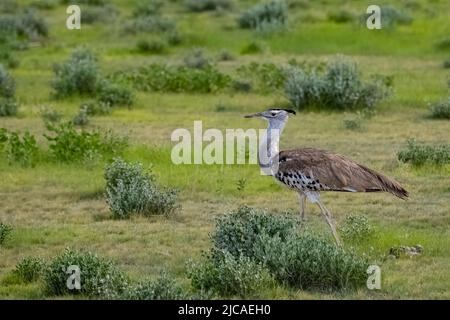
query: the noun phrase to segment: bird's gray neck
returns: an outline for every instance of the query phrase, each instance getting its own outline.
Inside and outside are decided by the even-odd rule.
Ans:
[[[260,167],[264,170],[272,168],[275,163],[278,164],[277,160],[279,151],[279,141],[286,122],[287,121],[283,121],[274,119],[269,121],[269,125],[260,141],[259,154],[258,158]]]

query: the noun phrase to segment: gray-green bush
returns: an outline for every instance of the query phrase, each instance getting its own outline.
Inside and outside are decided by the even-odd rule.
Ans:
[[[67,61],[55,65],[54,68],[55,77],[52,81],[52,86],[55,92],[56,97],[62,98],[76,94],[87,95],[95,95],[99,87],[101,80],[97,59],[92,52],[84,48],[79,48],[73,52],[71,56]]]
[[[317,72],[316,70],[306,71],[301,68],[294,66],[287,69],[287,79],[285,85],[285,95],[294,107],[298,109],[302,109],[309,106],[313,106],[321,109],[346,110],[372,109],[383,99],[389,95],[389,89],[384,78],[379,77],[369,81],[363,81],[356,64],[350,60],[343,58],[338,58],[328,63],[327,66],[323,72]]]
[[[168,215],[174,213],[178,207],[177,198],[177,191],[170,189],[165,189],[156,185],[155,176],[149,171],[144,170],[142,164],[138,163],[129,163],[117,157],[112,163],[107,166],[105,170],[106,190],[106,200],[114,217],[119,218],[127,218],[133,214],[151,215],[160,214]]]
[[[14,79],[11,75],[1,63],[0,65],[0,98],[2,98],[9,99],[14,98],[15,94],[16,84]]]
[[[450,97],[445,100],[440,101],[436,103],[430,105],[430,117],[436,119],[449,119],[450,121]]]
[[[91,297],[107,297],[120,295],[124,290],[128,283],[127,277],[109,260],[100,257],[90,252],[75,250],[67,248],[61,253],[52,259],[44,270],[43,279],[46,291],[50,294],[55,296],[69,294],[82,294]],[[80,271],[81,289],[69,289],[67,285],[68,274],[66,273],[68,266],[77,266]]]
[[[118,106],[131,106],[134,102],[134,96],[131,90],[124,86],[113,83],[107,81],[103,81],[98,93],[98,100],[100,104],[105,104],[111,107]]]
[[[271,1],[269,2],[255,5],[243,13],[238,19],[238,23],[241,28],[247,28],[254,29],[260,31],[267,31],[265,30],[273,31],[278,30],[285,27],[287,23],[288,15],[288,8],[286,4],[282,1]]]
[[[371,238],[374,234],[374,229],[365,216],[353,215],[349,215],[345,217],[345,218],[340,228],[340,233],[344,241],[355,241],[353,242],[363,241]]]
[[[189,11],[198,12],[216,10],[232,9],[233,4],[231,0],[185,0],[185,6]]]
[[[158,54],[163,53],[166,49],[167,46],[165,42],[161,40],[157,39],[150,40],[144,39],[142,39],[138,41],[136,45],[137,49],[140,53],[147,53]]]
[[[22,136],[17,132],[10,132],[3,128],[0,131],[0,150],[3,150],[4,154],[5,154],[9,164],[18,164],[25,167],[28,166],[33,166],[37,160],[38,154],[38,148],[37,143],[35,137],[28,132],[25,132]]]
[[[85,24],[104,23],[113,21],[117,17],[118,13],[117,8],[113,5],[109,4],[104,6],[91,6],[83,7],[81,17],[81,24]]]
[[[13,99],[1,98],[0,96],[0,117],[6,117],[13,116],[17,115],[18,109],[18,103]]]
[[[256,295],[262,290],[273,286],[274,282],[268,271],[259,263],[243,255],[236,257],[226,251],[214,250],[212,253],[204,255],[203,260],[199,262],[191,262],[188,266],[188,276],[191,280],[192,287],[201,292],[206,292],[225,297],[237,296],[241,298],[248,298]]]

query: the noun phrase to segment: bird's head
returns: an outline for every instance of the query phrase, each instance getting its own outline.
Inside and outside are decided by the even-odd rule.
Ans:
[[[261,118],[266,120],[270,123],[275,122],[286,122],[291,114],[295,116],[296,112],[292,110],[286,109],[279,109],[273,108],[265,111],[247,115],[243,116],[246,118]]]

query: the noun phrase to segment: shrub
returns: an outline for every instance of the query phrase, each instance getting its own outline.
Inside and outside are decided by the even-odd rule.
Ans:
[[[104,22],[109,22],[115,19],[118,13],[116,7],[110,4],[103,6],[99,7],[95,6],[96,7],[83,7],[81,17],[81,24],[92,24],[101,22],[106,23]]]
[[[389,5],[381,6],[381,25],[383,29],[392,29],[399,25],[408,25],[412,23],[413,19],[405,10],[397,9],[394,7]],[[366,13],[361,16],[361,23],[366,24],[366,21],[370,14]]]
[[[204,256],[204,260],[199,263],[190,263],[188,266],[188,277],[191,279],[191,283],[194,288],[203,292],[211,292],[219,295],[223,297],[238,296],[242,298],[247,298],[250,296],[255,295],[262,290],[273,285],[273,281],[267,270],[260,264],[247,257],[242,255],[237,258],[226,251],[214,251],[210,254]]]
[[[430,110],[430,114],[431,118],[438,119],[449,119],[450,121],[450,97],[445,100],[432,104],[431,103]]]
[[[272,63],[261,63],[252,62],[252,63],[245,65],[240,66],[237,70],[237,74],[242,78],[251,80],[257,88],[261,93],[268,93],[283,88],[286,80],[286,72],[284,68],[276,65]]]
[[[341,10],[336,12],[334,11],[328,14],[328,20],[338,23],[345,23],[353,21],[355,17],[354,16],[351,12],[345,10]]]
[[[234,211],[217,219],[214,233],[210,236],[212,241],[213,247],[218,250],[224,250],[230,253],[236,258],[242,255],[252,258],[256,257],[255,250],[262,236],[274,237],[278,235],[281,239],[286,240],[288,236],[296,232],[297,221],[293,217],[286,215],[275,215],[262,211],[247,207],[242,207]]]
[[[8,225],[1,222],[0,223],[0,245],[4,244],[8,237],[9,237],[12,230],[12,229],[13,228]]]
[[[88,124],[89,123],[89,119],[88,115],[87,110],[86,108],[81,107],[77,115],[72,119],[72,123],[77,126],[84,126]]]
[[[344,119],[343,122],[345,128],[349,130],[356,131],[361,130],[362,128],[362,123],[360,118],[353,118],[349,119]]]
[[[409,139],[407,142],[406,148],[398,152],[397,155],[398,160],[405,163],[410,163],[416,166],[425,165],[423,164],[429,163],[437,165],[441,165],[450,163],[450,146],[446,145],[432,146],[419,143],[414,139]]]
[[[443,68],[448,69],[450,68],[450,58],[449,60],[445,60],[443,63]]]
[[[194,69],[183,66],[170,67],[158,64],[153,64],[149,66],[142,68],[135,72],[121,72],[111,76],[118,81],[126,84],[130,84],[139,90],[148,91],[175,92],[204,93],[216,92],[229,86],[231,79],[228,75],[222,73],[218,70],[214,66],[210,65],[202,69]]]
[[[127,277],[110,261],[100,257],[90,252],[74,250],[68,248],[52,259],[44,272],[43,278],[46,290],[50,295],[83,294],[92,297],[107,297],[122,293],[127,284]],[[70,266],[78,266],[80,273],[80,278],[81,290],[76,289],[70,290],[67,285],[68,276],[67,269]]]
[[[74,162],[86,160],[87,157],[92,157],[93,153],[99,156],[112,156],[116,154],[120,154],[127,145],[126,139],[117,137],[109,131],[102,133],[95,131],[90,132],[83,130],[78,131],[74,128],[72,123],[68,122],[55,125],[53,124],[47,124],[47,128],[52,135],[44,135],[49,143],[49,150],[54,159],[63,162]]]
[[[112,112],[111,106],[110,104],[103,102],[93,101],[89,101],[84,103],[80,106],[80,109],[82,109],[86,110],[87,115],[90,116],[104,115],[108,115]]]
[[[230,0],[186,0],[185,3],[186,8],[191,11],[196,12],[209,11],[213,10],[226,9],[230,9],[232,6],[232,1]]]
[[[58,5],[57,0],[35,0],[29,5],[38,9],[45,10],[49,10],[53,9]]]
[[[98,89],[101,80],[98,67],[97,58],[87,49],[82,48],[74,51],[71,56],[70,59],[63,63],[55,65],[54,69],[55,77],[52,82],[52,86],[54,89],[57,97],[65,97],[77,94],[83,94],[94,95]]]
[[[261,53],[265,51],[264,45],[258,42],[253,41],[251,42],[241,50],[241,54],[257,54]]]
[[[142,39],[138,41],[136,46],[138,51],[142,53],[163,53],[166,49],[166,43],[160,40],[148,40]]]
[[[18,106],[17,102],[13,99],[10,99],[0,98],[0,117],[14,116],[17,114],[18,110]]]
[[[150,16],[140,16],[127,22],[124,27],[124,31],[131,34],[144,33],[156,33],[172,31],[176,28],[176,23],[169,19],[162,16],[156,15],[152,15]]]
[[[45,122],[49,122],[54,123],[58,122],[62,119],[62,115],[59,112],[52,108],[45,106],[43,107],[42,107],[40,112],[41,116]]]
[[[250,81],[244,80],[234,80],[232,84],[232,86],[235,91],[244,92],[248,93],[249,92],[252,90],[252,84]]]
[[[134,97],[132,92],[127,88],[123,86],[113,83],[105,82],[99,90],[99,96],[98,101],[102,104],[106,104],[111,107],[119,105],[124,106],[131,106],[134,102]]]
[[[16,266],[14,271],[19,277],[23,282],[29,283],[38,280],[42,274],[45,267],[45,263],[42,259],[31,257],[26,257],[19,262]]]
[[[16,20],[16,31],[19,36],[25,36],[29,39],[37,39],[40,37],[46,37],[48,34],[48,28],[46,23],[44,19],[38,15],[36,13],[34,10],[28,10]]]
[[[223,49],[219,52],[217,60],[218,59],[220,61],[230,61],[234,60],[234,58],[233,54],[229,51],[225,49]]]
[[[16,132],[6,132],[6,129],[2,134],[2,140],[5,145],[4,150],[9,163],[17,163],[23,166],[33,166],[37,158],[38,149],[35,137],[28,132],[26,132],[21,136]]]
[[[18,7],[16,0],[2,0],[4,1],[0,2],[0,13],[14,13],[17,11]]]
[[[166,36],[167,43],[172,46],[176,46],[183,42],[182,37],[180,34],[177,30],[171,30],[173,31],[169,31]]]
[[[301,109],[310,106],[327,109],[344,110],[373,109],[377,103],[389,95],[389,91],[384,79],[380,77],[366,82],[362,81],[356,64],[346,59],[339,58],[330,62],[323,73],[319,74],[314,70],[307,72],[296,66],[290,67],[287,71],[287,79],[285,85],[285,94],[295,108]]]
[[[15,82],[13,78],[2,64],[0,64],[0,98],[5,98],[10,99],[14,97],[15,95],[15,90],[16,86]]]
[[[12,52],[10,48],[0,48],[0,65],[2,65],[6,66],[11,69],[14,69],[18,67],[20,63],[18,59],[10,52]]]
[[[370,224],[366,216],[348,215],[345,219],[340,229],[341,234],[345,241],[361,241],[366,240],[372,237],[374,233],[374,228]]]
[[[202,69],[210,65],[210,61],[209,59],[205,57],[203,50],[199,49],[195,49],[190,52],[184,57],[184,63],[187,67],[197,69]]]
[[[160,0],[141,0],[137,5],[136,9],[132,12],[134,17],[145,16],[157,15],[160,14],[160,11],[164,4],[164,1]]]
[[[285,3],[281,1],[273,1],[263,4],[258,4],[244,12],[238,19],[239,26],[242,28],[247,28],[259,30],[269,29],[273,29],[273,28],[277,29],[281,28],[285,26],[287,22],[287,15],[288,9]]]
[[[167,274],[168,273],[163,272],[156,280],[142,280],[136,283],[129,285],[121,296],[120,299],[131,300],[183,300],[188,298],[187,293],[178,285],[174,279]]]
[[[302,289],[329,290],[356,288],[365,284],[367,277],[366,271],[368,266],[368,262],[366,258],[357,256],[353,251],[347,251],[319,237],[308,233],[299,236],[295,235],[291,236],[284,240],[277,236],[271,238],[267,236],[262,237],[260,241],[259,254],[260,259],[278,281],[293,287]]]
[[[155,178],[150,171],[144,171],[141,163],[128,163],[121,159],[116,158],[111,164],[107,166],[105,171],[106,187],[106,200],[114,217],[119,218],[127,218],[133,214],[153,215],[158,214],[168,215],[174,212],[178,208],[177,201],[177,194],[175,190],[163,190],[156,186]]]

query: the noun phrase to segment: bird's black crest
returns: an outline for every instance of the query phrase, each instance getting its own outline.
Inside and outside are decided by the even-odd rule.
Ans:
[[[283,110],[289,113],[296,115],[296,111],[295,111],[291,109],[286,109],[276,108],[272,108],[269,110]]]

